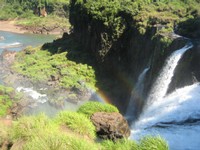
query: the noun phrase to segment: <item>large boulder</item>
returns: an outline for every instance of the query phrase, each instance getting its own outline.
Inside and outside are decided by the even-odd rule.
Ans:
[[[130,131],[127,120],[119,113],[115,112],[111,113],[103,112],[96,112],[98,113],[94,113],[91,117],[91,120],[95,126],[96,128],[97,135],[101,138],[106,139],[110,139],[114,141],[117,139],[126,138],[128,138],[130,135]]]

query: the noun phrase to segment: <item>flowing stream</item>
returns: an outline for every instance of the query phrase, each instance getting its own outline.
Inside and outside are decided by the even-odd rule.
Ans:
[[[150,105],[153,102],[162,100],[164,96],[165,96],[174,73],[174,71],[178,63],[178,62],[184,53],[188,50],[193,47],[191,43],[188,44],[182,48],[172,53],[166,61],[164,66],[153,87],[150,92],[150,95],[148,97],[147,102],[148,104],[146,105]]]
[[[200,101],[200,84],[198,83],[175,90],[172,94],[166,95],[167,90],[173,76],[174,71],[180,59],[185,52],[191,48],[192,48],[192,44],[189,44],[184,47],[172,53],[166,61],[166,63],[163,68],[153,87],[147,100],[147,104],[143,112],[140,116],[138,120],[132,124],[131,129],[132,127],[131,139],[138,140],[145,135],[160,135],[166,139],[169,144],[171,150],[199,150],[200,146],[200,129],[200,109],[199,105]]]

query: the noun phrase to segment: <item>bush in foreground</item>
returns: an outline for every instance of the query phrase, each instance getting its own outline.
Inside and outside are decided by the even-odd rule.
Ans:
[[[124,139],[120,139],[122,140],[119,140],[115,142],[114,142],[110,140],[106,140],[102,142],[103,150],[138,150],[138,146],[136,142],[131,140]]]
[[[167,143],[164,139],[159,136],[155,137],[149,136],[145,136],[147,137],[142,138],[139,145],[139,150],[169,150],[168,144]]]
[[[69,129],[76,133],[80,134],[81,135],[85,135],[92,139],[96,137],[95,130],[95,128],[91,121],[85,116],[82,114],[80,114],[76,112],[70,112],[64,111],[60,113],[59,113],[57,117],[55,118],[55,122],[60,125],[64,125]]]
[[[91,101],[89,102],[88,102],[83,105],[79,108],[77,112],[85,114],[88,118],[89,117],[96,112],[119,112],[119,110],[114,106],[110,104],[105,104],[97,102]]]
[[[169,148],[165,140],[159,136],[155,137],[149,136],[145,137],[137,143],[135,141],[126,139],[122,139],[114,142],[110,140],[101,141],[97,142],[94,140],[95,134],[95,129],[93,125],[90,121],[85,115],[75,112],[65,112],[58,113],[58,116],[54,119],[50,119],[43,114],[36,116],[29,116],[23,117],[18,120],[14,122],[13,126],[9,128],[6,128],[0,124],[0,150],[3,143],[7,141],[14,143],[11,149],[37,150],[62,150],[66,149],[73,150],[81,150],[79,149],[88,150],[168,150]],[[62,128],[64,124],[66,128]],[[11,141],[9,137],[12,137]]]

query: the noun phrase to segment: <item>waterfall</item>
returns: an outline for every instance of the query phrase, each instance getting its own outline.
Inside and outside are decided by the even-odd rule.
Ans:
[[[159,135],[166,139],[169,144],[171,150],[198,150],[200,146],[200,106],[199,107],[200,101],[200,84],[196,82],[195,84],[181,88],[176,90],[170,94],[164,97],[162,101],[156,101],[143,112],[142,116],[140,116],[139,120],[135,122],[132,126],[131,139],[138,140],[142,137],[146,135]]]
[[[153,86],[153,87],[150,92],[150,96],[149,94],[147,101],[147,105],[152,105],[150,104],[154,101],[158,101],[162,100],[162,99],[165,95],[168,89],[168,87],[170,83],[174,73],[174,71],[178,63],[178,62],[184,53],[188,50],[194,46],[190,43],[188,44],[182,48],[172,53],[166,61],[164,66],[161,72]]]
[[[130,100],[128,106],[126,113],[126,115],[125,115],[128,120],[133,120],[136,116],[137,112],[136,108],[138,103],[142,103],[143,102],[138,102],[136,101],[141,101],[143,100],[142,96],[144,87],[144,82],[143,84],[145,77],[145,76],[147,72],[149,69],[150,68],[145,68],[139,76],[136,84],[132,91]]]
[[[196,83],[192,85],[177,89],[170,94],[166,95],[167,90],[173,76],[174,71],[180,59],[184,53],[192,47],[192,44],[187,44],[186,46],[172,53],[168,59],[167,59],[165,64],[153,87],[147,100],[147,105],[145,109],[137,121],[132,124],[131,129],[131,139],[138,140],[146,135],[159,135],[166,139],[169,144],[170,149],[175,150],[198,150],[200,146],[200,130],[200,98],[200,83]]]

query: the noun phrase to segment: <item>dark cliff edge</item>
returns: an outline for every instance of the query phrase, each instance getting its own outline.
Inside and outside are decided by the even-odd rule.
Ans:
[[[169,87],[168,92],[169,93],[177,88],[179,88],[188,85],[192,85],[192,84],[200,81],[200,72],[199,68],[200,64],[200,17],[197,17],[193,19],[189,19],[179,24],[179,28],[177,29],[177,33],[181,35],[185,36],[189,38],[193,45],[193,47],[188,51],[187,51],[181,59],[175,71],[174,76]]]
[[[64,34],[62,39],[58,39],[53,43],[44,45],[43,48],[47,49],[51,49],[51,47],[55,47],[60,51],[68,50],[69,54],[68,59],[79,62],[92,64],[96,70],[97,86],[111,101],[115,105],[119,108],[122,113],[124,114],[131,96],[131,92],[137,81],[139,75],[146,67],[150,67],[145,80],[144,98],[148,93],[152,85],[159,73],[167,57],[174,51],[183,47],[188,41],[187,39],[176,35],[171,32],[171,28],[167,24],[176,22],[176,20],[171,20],[163,18],[160,20],[159,16],[151,16],[143,22],[147,21],[147,26],[139,25],[142,19],[136,20],[138,14],[129,11],[125,9],[127,4],[123,7],[118,8],[116,4],[112,9],[112,5],[109,5],[109,11],[111,11],[116,8],[112,13],[113,16],[109,17],[109,12],[105,11],[105,7],[99,7],[105,4],[103,3],[95,3],[96,10],[91,8],[89,2],[72,0],[70,10],[70,22],[73,28],[72,29],[70,35]],[[187,74],[181,78],[177,75],[174,76],[171,86],[171,90],[184,85],[189,82],[182,82],[186,76],[191,83],[190,75]],[[193,62],[198,61],[194,54],[189,54],[192,52],[188,50],[187,54],[192,55]],[[188,55],[184,55],[182,60],[187,59]],[[197,69],[197,66],[192,65],[193,69]],[[155,2],[152,6],[157,7]],[[158,5],[158,12],[161,11]],[[199,78],[199,75],[195,75],[196,78]],[[102,11],[101,14],[97,12]],[[192,72],[198,74],[198,73],[194,71]],[[139,4],[137,10],[140,7]],[[181,70],[178,67],[177,70]]]
[[[173,77],[169,87],[168,92],[169,93],[173,91],[178,88],[193,84],[200,81],[200,72],[199,68],[200,64],[200,40],[192,40],[193,46],[194,47],[187,51],[181,59],[178,66],[177,67],[174,74],[174,77]]]

